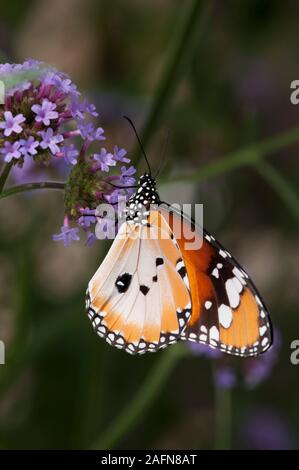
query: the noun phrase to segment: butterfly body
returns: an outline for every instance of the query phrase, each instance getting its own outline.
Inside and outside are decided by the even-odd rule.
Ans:
[[[160,201],[155,181],[147,172],[140,177],[136,193],[128,201],[119,231],[104,261],[89,283],[86,299],[87,313],[97,333],[106,339],[109,344],[133,354],[156,351],[180,340],[188,340],[206,344],[227,353],[244,357],[256,355],[268,349],[272,342],[272,329],[266,308],[250,278],[231,255],[206,231],[197,226],[183,214],[170,210],[169,205]],[[192,239],[199,242],[195,248],[188,249],[188,243]]]

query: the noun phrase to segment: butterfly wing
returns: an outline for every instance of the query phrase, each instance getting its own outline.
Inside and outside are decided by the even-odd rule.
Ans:
[[[186,268],[189,280],[192,300],[192,313],[187,327],[182,333],[182,338],[188,340],[206,344],[227,353],[244,357],[257,355],[267,350],[272,345],[272,328],[268,312],[256,288],[246,272],[241,267],[228,251],[207,232],[199,228],[189,219],[179,212],[173,211],[169,212],[169,208],[162,205],[160,209],[164,217],[168,213],[169,224],[174,234],[181,233],[177,240]],[[200,248],[194,249],[186,249],[188,243],[196,241]]]
[[[149,351],[153,352],[179,340],[182,332],[189,320],[191,312],[191,298],[188,286],[188,278],[178,245],[173,236],[169,226],[159,211],[151,211],[146,225],[129,222],[123,223],[105,259],[89,283],[86,299],[88,315],[97,333],[106,339],[109,343],[130,353],[143,353]]]

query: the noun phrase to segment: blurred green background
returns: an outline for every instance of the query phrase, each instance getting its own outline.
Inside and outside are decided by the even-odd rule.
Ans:
[[[108,140],[127,149],[131,157],[135,158],[135,139],[122,118],[123,114],[130,115],[143,136],[152,167],[156,170],[165,159],[160,188],[162,198],[170,201],[203,203],[205,225],[239,260],[251,274],[270,309],[277,339],[274,359],[257,362],[238,359],[215,359],[179,345],[157,354],[134,357],[112,348],[94,334],[84,311],[84,293],[89,280],[103,258],[107,245],[99,241],[90,249],[78,242],[67,248],[52,241],[52,234],[57,232],[63,219],[63,194],[55,191],[41,191],[0,200],[0,338],[6,344],[6,365],[0,365],[0,449],[17,449],[114,447],[124,449],[297,448],[299,440],[298,368],[290,363],[290,342],[299,337],[298,307],[299,255],[298,236],[299,214],[298,170],[299,108],[290,103],[290,82],[299,78],[298,57],[298,27],[299,3],[293,0],[240,0],[216,1],[142,0],[51,0],[11,0],[1,4],[0,31],[0,61],[22,62],[27,56],[45,61],[68,73],[97,106]],[[231,383],[222,383],[219,374],[224,368],[235,376]],[[248,386],[247,374],[256,371],[258,382]],[[45,170],[45,179],[53,179],[54,169]],[[166,156],[162,152],[168,130],[169,136]]]

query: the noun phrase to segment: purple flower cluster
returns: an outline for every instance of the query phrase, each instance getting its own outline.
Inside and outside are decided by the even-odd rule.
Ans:
[[[4,161],[20,168],[32,167],[32,162],[48,164],[51,160],[57,162],[62,160],[70,166],[71,171],[66,185],[65,204],[65,220],[60,234],[53,236],[54,240],[62,240],[67,247],[73,240],[79,240],[79,228],[84,229],[89,246],[95,239],[91,226],[98,220],[93,214],[97,206],[102,202],[115,203],[119,195],[128,196],[131,191],[114,188],[110,183],[121,186],[131,186],[134,182],[135,167],[128,166],[130,160],[126,155],[126,150],[115,146],[112,152],[102,146],[96,150],[96,145],[105,140],[104,129],[95,125],[95,118],[99,117],[95,106],[82,97],[76,86],[67,75],[30,58],[22,64],[0,64],[0,78],[6,86],[4,104],[0,106],[0,152],[3,156]],[[77,223],[77,227],[70,227],[71,222]]]
[[[90,143],[95,140],[104,140],[103,129],[95,127],[89,118],[95,116],[94,105],[82,100],[76,86],[71,81],[67,75],[34,60],[28,60],[21,64],[8,64],[0,65],[0,77],[5,84],[8,76],[13,84],[15,79],[22,77],[16,86],[11,87],[7,85],[4,105],[0,105],[0,151],[6,161],[22,167],[25,158],[31,158],[38,161],[48,163],[49,157],[64,158],[67,163],[75,164],[78,153],[73,151],[70,158],[69,153],[69,139],[80,136],[83,140],[87,138],[82,129],[88,128],[88,139]],[[71,124],[73,130],[68,133],[66,127]]]

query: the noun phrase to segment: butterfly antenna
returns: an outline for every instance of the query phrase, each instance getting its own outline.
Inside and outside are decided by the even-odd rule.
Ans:
[[[150,176],[151,176],[151,170],[149,162],[147,157],[145,151],[138,134],[136,129],[135,126],[130,118],[126,116],[123,116],[125,120],[126,119],[128,121],[132,128],[138,141],[140,148],[147,164]]]
[[[119,189],[123,189],[138,188],[138,185],[136,185],[122,186],[116,185],[108,181],[106,181],[104,182],[110,185],[115,188]]]

